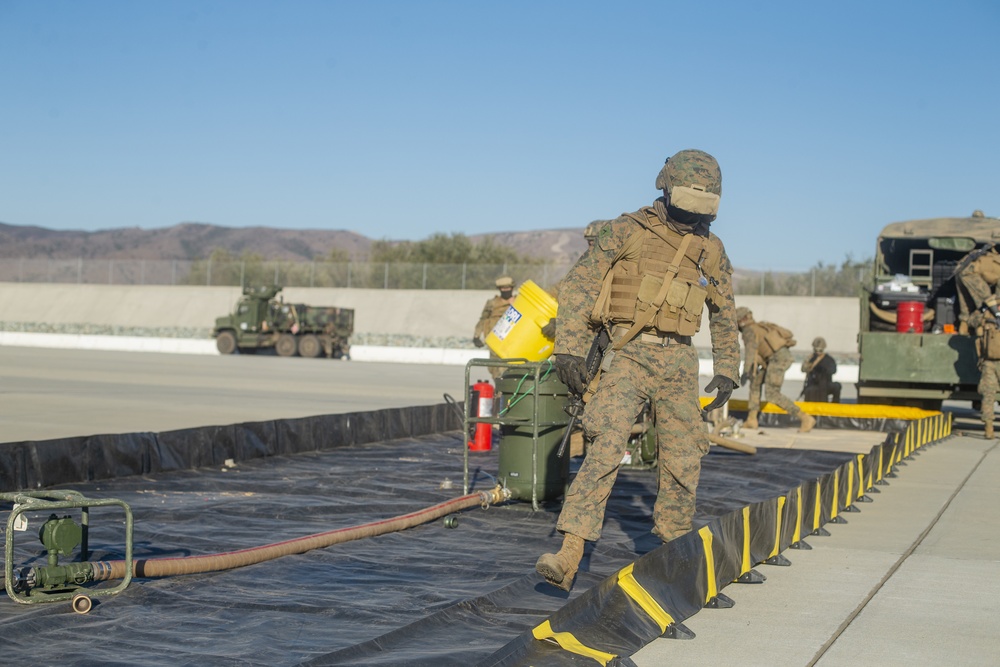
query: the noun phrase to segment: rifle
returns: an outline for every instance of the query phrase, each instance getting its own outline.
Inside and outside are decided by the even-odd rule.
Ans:
[[[588,385],[597,374],[601,366],[607,348],[611,339],[607,328],[602,327],[596,335],[586,358],[586,378]],[[571,395],[569,404],[565,409],[570,417],[557,452],[558,458],[563,456],[575,425],[582,413],[584,408],[583,396]]]
[[[804,397],[806,393],[807,389],[809,389],[811,385],[810,379],[811,373],[807,373],[800,393],[797,398],[800,399]]]

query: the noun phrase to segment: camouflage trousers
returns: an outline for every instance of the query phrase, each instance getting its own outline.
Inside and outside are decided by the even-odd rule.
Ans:
[[[632,340],[616,355],[607,371],[602,374],[597,391],[586,406],[582,424],[589,441],[585,458],[567,493],[557,525],[559,531],[576,535],[590,542],[600,537],[607,503],[626,449],[630,431],[648,398],[654,410],[658,452],[658,491],[653,510],[653,532],[666,542],[690,530],[695,510],[695,498],[700,472],[701,459],[709,450],[708,435],[702,422],[699,398],[697,351],[691,346],[676,344],[667,346]]]
[[[764,367],[756,372],[751,381],[748,405],[748,412],[759,412],[761,404],[761,388],[763,384],[765,400],[780,407],[792,416],[798,417],[801,411],[792,400],[781,393],[781,389],[786,371],[790,368],[793,363],[792,355],[788,348],[782,348],[773,354]]]
[[[507,368],[500,366],[495,367],[489,367],[489,372],[494,381],[503,375]],[[495,362],[501,358],[497,355],[491,349],[489,353],[489,358]]]
[[[981,416],[984,423],[992,423],[994,420],[994,408],[998,391],[1000,391],[1000,360],[982,360],[980,367],[981,376],[978,386],[978,391],[982,395]]]

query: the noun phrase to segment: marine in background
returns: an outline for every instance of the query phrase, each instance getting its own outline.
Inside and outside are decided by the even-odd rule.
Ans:
[[[743,426],[750,429],[758,428],[758,418],[761,402],[761,388],[764,387],[764,399],[775,404],[800,421],[799,432],[808,432],[815,426],[815,418],[801,410],[792,400],[781,393],[781,389],[786,371],[792,366],[793,359],[790,349],[795,343],[792,332],[778,325],[768,322],[756,322],[749,308],[741,307],[737,309],[737,319],[744,346],[744,361],[740,384],[745,385],[750,381],[748,414]]]
[[[839,403],[842,389],[841,384],[833,380],[837,370],[837,365],[832,356],[826,353],[827,344],[824,338],[818,337],[812,341],[813,354],[802,363],[801,370],[806,376],[801,396],[808,402],[830,402]]]
[[[987,246],[971,253],[958,264],[955,274],[959,290],[959,334],[972,334],[968,320],[974,312],[984,309],[996,318],[1000,313],[998,308],[997,287],[1000,282],[1000,254],[995,246]],[[974,218],[977,213],[982,216],[981,210],[973,213]]]
[[[976,336],[977,361],[980,372],[980,379],[977,389],[982,396],[981,407],[981,416],[984,426],[984,437],[989,440],[994,438],[995,405],[1000,387],[1000,324],[996,316],[978,309],[969,318],[968,323],[972,333]]]
[[[494,282],[500,293],[488,300],[485,305],[474,331],[473,342],[475,346],[481,348],[485,346],[485,338],[514,301],[514,280],[509,276],[503,276]],[[490,367],[491,376],[495,379],[502,375],[504,369],[500,367]],[[498,359],[497,355],[490,350],[490,359]]]
[[[558,327],[554,344],[556,373],[573,394],[587,398],[581,423],[589,442],[585,458],[566,495],[556,529],[564,536],[560,551],[541,555],[535,567],[548,583],[568,591],[572,587],[587,541],[597,541],[602,531],[606,505],[625,452],[632,427],[649,400],[655,413],[659,488],[653,509],[653,533],[665,542],[691,530],[701,459],[710,450],[699,399],[699,359],[691,339],[701,325],[703,311],[708,308],[713,347],[715,376],[705,389],[718,394],[708,410],[727,402],[738,379],[739,345],[731,280],[732,268],[721,241],[708,229],[716,217],[721,193],[721,172],[715,158],[700,150],[683,150],[668,159],[655,181],[662,195],[653,205],[602,223],[594,243],[560,283]],[[586,359],[600,331],[611,334],[598,378],[591,378]]]

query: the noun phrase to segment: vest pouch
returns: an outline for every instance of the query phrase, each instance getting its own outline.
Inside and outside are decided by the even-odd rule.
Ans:
[[[634,310],[630,319],[632,323],[644,319],[649,313],[651,309],[656,309],[653,304],[661,288],[662,282],[654,276],[648,274],[643,276],[639,285],[634,304]]]
[[[683,307],[686,319],[697,322],[700,324],[704,307],[708,293],[706,289],[696,285],[691,285]]]
[[[983,349],[984,355],[987,360],[1000,360],[1000,330],[990,327],[985,329],[984,334],[984,342]]]
[[[684,307],[689,295],[691,285],[681,280],[675,278],[669,287],[665,301],[665,303],[671,307],[671,311],[675,311]]]
[[[680,313],[678,313],[677,330],[677,334],[684,336],[692,336],[700,329],[702,312],[707,294],[707,291],[696,285],[691,285]]]
[[[652,304],[655,300],[662,286],[662,280],[654,276],[648,274],[643,276],[639,288],[637,297],[638,301],[644,304]]]

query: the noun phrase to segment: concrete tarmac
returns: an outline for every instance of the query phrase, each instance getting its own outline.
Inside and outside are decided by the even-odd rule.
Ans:
[[[1000,516],[996,509],[1000,496],[1000,457],[996,440],[986,441],[972,422],[960,423],[973,429],[919,451],[878,494],[869,494],[874,502],[855,505],[861,511],[843,514],[848,523],[826,526],[831,535],[807,537],[812,550],[786,550],[791,567],[759,565],[755,569],[768,578],[763,584],[732,584],[722,591],[737,602],[732,609],[704,609],[683,623],[697,636],[691,640],[657,639],[631,657],[638,667],[678,664],[738,664],[744,667],[896,665],[919,666],[1000,664],[995,642],[1000,623]]]
[[[365,362],[252,355],[215,356],[15,347],[0,346],[0,443],[113,433],[160,432],[184,428],[442,403],[445,391],[459,401],[464,400],[464,366]]]

